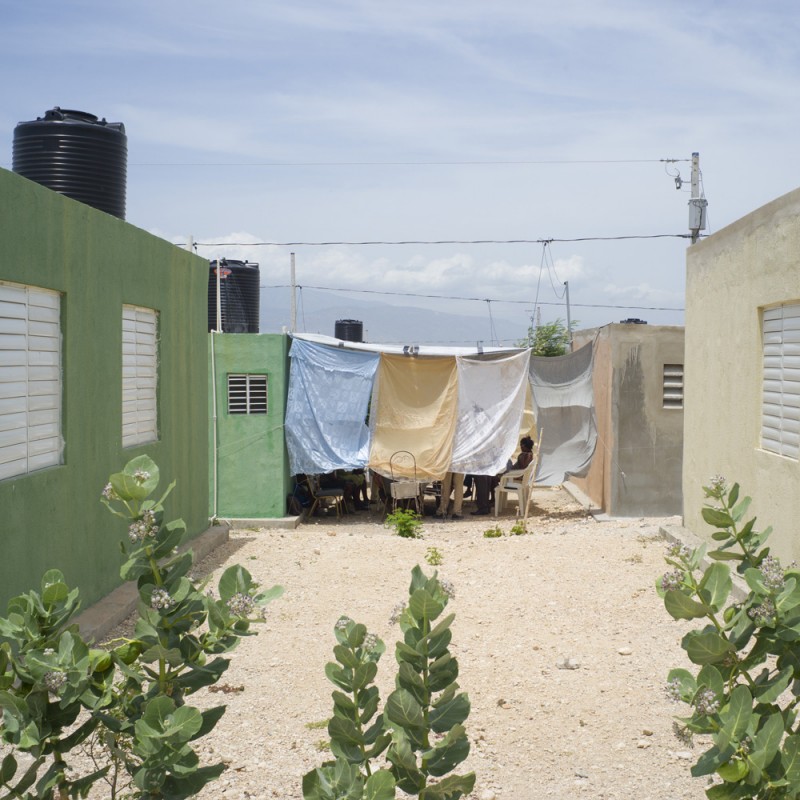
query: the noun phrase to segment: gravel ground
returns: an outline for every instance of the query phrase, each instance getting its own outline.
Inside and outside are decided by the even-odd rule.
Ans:
[[[654,588],[654,579],[665,570],[660,524],[678,522],[677,518],[595,521],[561,488],[536,490],[529,535],[509,536],[514,515],[500,517],[503,538],[484,538],[483,531],[495,525],[494,517],[471,517],[466,503],[464,520],[442,522],[426,516],[421,540],[402,539],[386,528],[375,511],[336,518],[317,517],[293,530],[233,530],[229,542],[199,565],[198,571],[219,573],[232,563],[241,563],[266,587],[280,582],[286,593],[271,605],[258,635],[244,640],[236,650],[219,692],[201,691],[192,701],[202,707],[226,703],[229,710],[200,747],[203,760],[226,762],[228,770],[198,796],[203,800],[222,798],[302,798],[302,775],[326,759],[324,722],[331,713],[331,685],[324,676],[324,664],[332,659],[333,625],[345,613],[387,641],[387,652],[379,662],[378,684],[384,699],[393,687],[395,661],[391,651],[400,631],[388,623],[393,606],[406,598],[411,569],[417,564],[432,573],[425,561],[427,548],[436,547],[444,557],[438,573],[455,585],[452,653],[459,659],[461,689],[469,694],[473,710],[465,723],[472,749],[460,772],[474,770],[478,778],[470,800],[535,800],[546,797],[633,800],[699,800],[704,797],[704,779],[692,779],[688,771],[698,754],[672,736],[672,717],[681,710],[667,699],[664,690],[668,669],[687,664],[679,643],[689,625],[671,620]]]

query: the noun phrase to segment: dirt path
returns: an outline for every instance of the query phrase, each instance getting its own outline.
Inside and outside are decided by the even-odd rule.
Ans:
[[[660,525],[677,519],[633,519],[596,522],[563,490],[537,489],[529,535],[509,536],[514,516],[501,517],[502,538],[485,539],[482,532],[496,524],[493,517],[470,517],[467,503],[464,521],[442,522],[426,516],[421,540],[405,540],[393,534],[373,511],[338,519],[318,518],[293,530],[232,530],[230,541],[202,563],[197,571],[218,574],[228,565],[241,562],[264,586],[283,584],[286,594],[268,607],[267,620],[257,635],[242,641],[222,682],[227,692],[200,691],[191,702],[204,707],[226,703],[229,711],[200,746],[202,760],[225,761],[230,769],[198,796],[203,800],[246,798],[302,800],[301,776],[327,758],[325,722],[331,712],[331,685],[324,676],[324,664],[332,658],[333,625],[342,613],[364,624],[388,644],[379,666],[378,683],[383,699],[394,688],[393,646],[400,631],[388,623],[393,606],[406,598],[411,569],[417,564],[432,572],[425,560],[427,548],[436,547],[444,557],[438,572],[455,585],[452,653],[460,660],[460,687],[470,695],[472,710],[466,724],[472,750],[461,771],[475,770],[478,782],[469,800],[530,800],[579,797],[603,800],[701,800],[705,785],[688,774],[697,754],[673,738],[672,717],[680,709],[668,701],[663,689],[669,668],[687,665],[679,643],[688,626],[671,621],[654,589],[655,578],[665,570]]]
[[[230,563],[242,563],[266,586],[281,582],[286,594],[268,608],[268,619],[257,637],[243,641],[224,680],[228,686],[245,688],[228,694],[204,693],[203,704],[228,703],[228,712],[203,747],[207,758],[225,760],[230,767],[218,783],[202,792],[201,798],[302,798],[301,775],[325,759],[325,730],[314,726],[329,717],[331,688],[322,671],[333,646],[332,626],[342,613],[362,622],[386,641],[389,648],[378,667],[382,698],[393,688],[394,660],[390,651],[399,631],[387,622],[394,604],[405,599],[412,566],[425,564],[426,549],[436,546],[444,558],[438,572],[455,584],[453,651],[460,663],[460,685],[471,697],[472,711],[466,724],[473,748],[464,769],[477,772],[475,800],[534,800],[541,797],[652,800],[704,798],[703,783],[688,776],[695,754],[675,739],[670,728],[677,708],[666,699],[663,689],[668,669],[685,664],[679,642],[687,627],[670,620],[653,588],[655,577],[664,571],[660,519],[595,522],[562,490],[537,490],[531,535],[486,539],[482,533],[494,524],[493,517],[470,518],[457,522],[425,521],[422,540],[397,538],[372,514],[355,514],[340,520],[321,518],[292,531],[236,531],[227,546],[213,556],[216,573]],[[506,516],[499,524],[507,535],[514,519]]]

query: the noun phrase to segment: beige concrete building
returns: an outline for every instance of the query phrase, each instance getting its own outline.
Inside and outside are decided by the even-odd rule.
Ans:
[[[588,473],[584,478],[571,478],[572,482],[599,507],[612,516],[660,516],[680,514],[682,509],[681,486],[683,436],[683,388],[684,332],[683,327],[633,324],[611,324],[598,328],[576,332],[574,338],[575,348],[594,340],[593,380],[598,436],[597,448]]]
[[[800,190],[795,190],[755,211],[690,248],[687,256],[686,307],[686,394],[683,485],[685,527],[708,539],[712,530],[702,521],[701,510],[705,500],[702,489],[714,474],[739,483],[743,494],[753,496],[752,513],[758,515],[757,527],[775,526],[771,543],[774,553],[787,561],[800,558],[800,537],[796,532],[800,510],[800,302]]]

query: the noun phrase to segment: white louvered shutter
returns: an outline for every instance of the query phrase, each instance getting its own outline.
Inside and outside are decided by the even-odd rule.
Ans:
[[[158,436],[157,423],[157,384],[158,362],[157,335],[157,313],[153,309],[124,305],[122,317],[122,446],[126,447],[156,441]]]
[[[684,380],[682,364],[663,364],[663,389],[662,404],[664,409],[683,409]]]
[[[763,381],[761,446],[765,450],[796,459],[800,458],[800,304],[793,304],[763,310]]]
[[[63,444],[61,429],[61,404],[62,384],[61,365],[60,294],[54,291],[16,284],[0,283],[0,479],[23,474],[61,463]]]

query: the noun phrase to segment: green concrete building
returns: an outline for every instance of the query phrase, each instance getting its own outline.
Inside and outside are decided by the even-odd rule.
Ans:
[[[9,597],[37,586],[47,568],[61,568],[69,584],[80,587],[85,607],[120,584],[118,542],[128,535],[125,520],[112,516],[98,500],[109,475],[137,455],[148,454],[160,467],[163,487],[173,479],[178,482],[166,505],[167,519],[182,517],[191,536],[204,531],[208,524],[208,400],[207,311],[208,262],[125,222],[56,193],[8,171],[0,170],[0,521],[2,549],[0,560],[0,613]]]
[[[288,364],[289,337],[281,334],[212,334],[208,335],[209,376],[208,411],[210,421],[209,436],[209,516],[224,519],[249,519],[280,518],[286,515],[286,496],[291,490],[284,426],[289,371]]]

